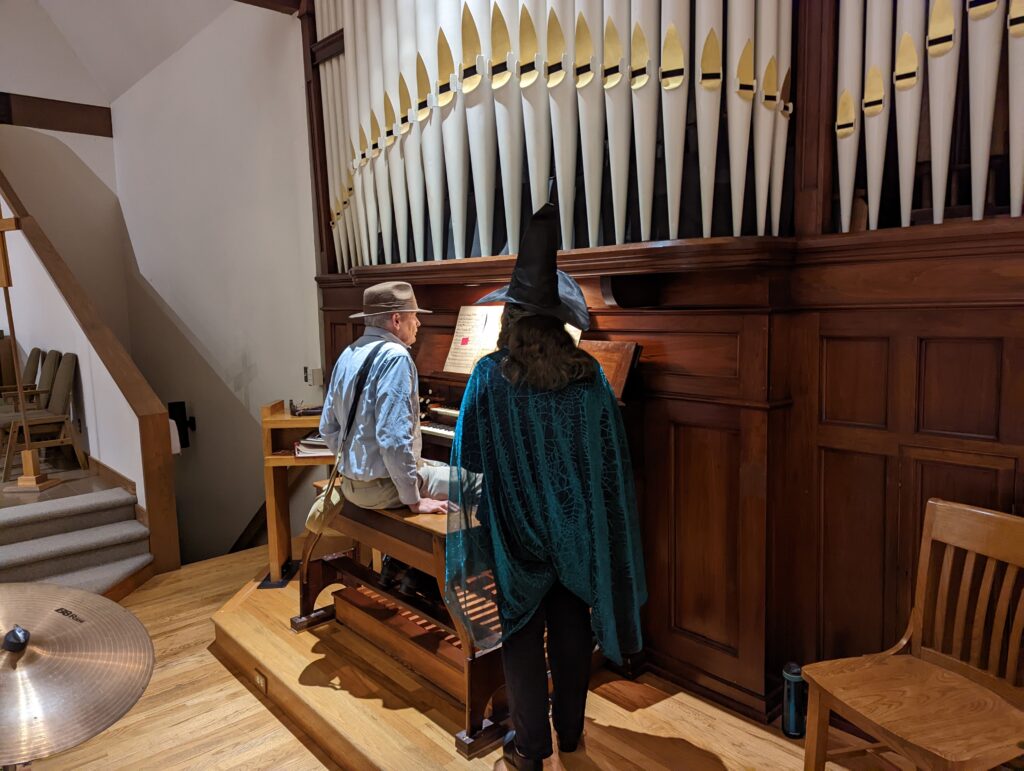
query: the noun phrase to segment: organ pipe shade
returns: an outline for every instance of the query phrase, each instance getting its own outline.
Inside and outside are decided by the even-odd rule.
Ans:
[[[662,60],[660,73],[663,90],[673,90],[678,88],[685,82],[685,53],[675,24],[670,24],[665,34],[662,52]]]
[[[634,27],[631,43],[630,84],[631,88],[635,90],[643,87],[650,79],[648,69],[650,61],[650,55],[646,35],[638,22]]]
[[[722,69],[721,64],[721,47],[716,31],[712,28],[708,33],[703,46],[700,62],[701,69],[700,74],[700,85],[707,90],[718,90],[721,86]]]

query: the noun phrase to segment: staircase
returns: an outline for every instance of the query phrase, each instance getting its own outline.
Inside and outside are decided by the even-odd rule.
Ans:
[[[149,529],[135,518],[136,497],[122,488],[113,488],[58,499],[9,507],[0,509],[0,583],[40,581],[78,588],[98,593],[105,592],[154,561],[149,546]]]

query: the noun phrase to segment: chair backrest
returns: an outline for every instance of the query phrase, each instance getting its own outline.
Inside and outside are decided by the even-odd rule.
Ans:
[[[16,382],[15,372],[13,360],[13,354],[12,341],[9,336],[4,336],[0,341],[0,383],[5,386],[14,386]]]
[[[71,396],[73,388],[78,355],[71,353],[65,353],[61,359],[54,378],[46,410],[56,415],[65,416],[69,415]]]
[[[46,354],[41,367],[37,385],[38,389],[49,391],[52,387],[54,378],[61,358],[61,353],[55,350],[51,350]],[[48,405],[51,394],[45,393],[40,400],[39,407],[45,409]]]
[[[1024,628],[1024,518],[965,505],[933,499],[927,503],[912,620],[911,653],[985,685],[1019,707],[1024,708],[1024,683],[1022,679]]]
[[[39,367],[39,363],[42,353],[39,348],[32,348],[27,357],[22,378],[22,383],[27,385],[30,384],[35,384]]]

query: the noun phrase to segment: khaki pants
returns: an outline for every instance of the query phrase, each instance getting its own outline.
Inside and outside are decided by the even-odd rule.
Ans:
[[[393,481],[389,478],[361,481],[342,477],[340,485],[341,492],[345,499],[362,508],[379,509],[401,508],[405,505],[401,501]],[[429,460],[421,460],[417,471],[420,496],[437,500],[447,500],[449,491],[449,465]]]

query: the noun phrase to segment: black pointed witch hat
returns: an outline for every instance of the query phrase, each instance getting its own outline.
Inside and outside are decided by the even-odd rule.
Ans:
[[[557,251],[559,240],[559,222],[557,206],[547,203],[534,214],[521,243],[510,284],[489,294],[477,301],[477,305],[502,302],[513,303],[535,314],[555,317],[583,331],[590,327],[590,319],[583,293],[577,282],[567,274],[557,269]]]

